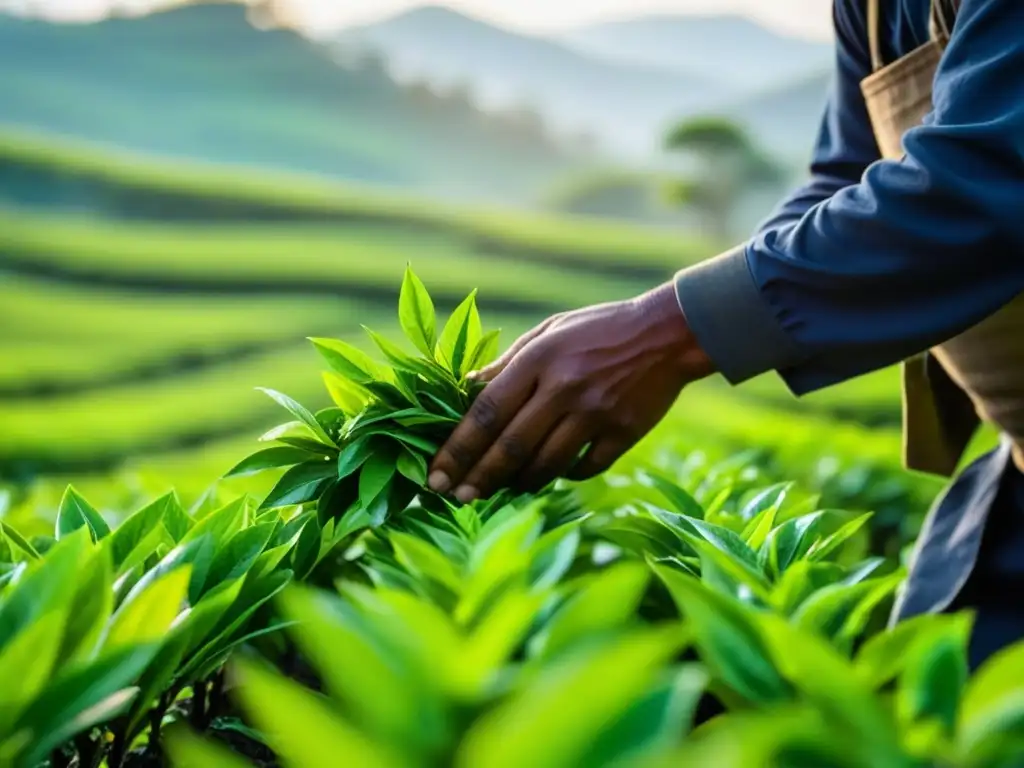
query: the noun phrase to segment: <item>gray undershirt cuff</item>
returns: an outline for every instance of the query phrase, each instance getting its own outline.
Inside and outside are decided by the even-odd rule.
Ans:
[[[771,370],[778,370],[798,363],[805,357],[800,348],[781,328],[771,308],[760,293],[748,266],[745,246],[741,246],[677,273],[675,277],[675,290],[680,306],[695,337],[722,375],[732,384],[738,384]]]

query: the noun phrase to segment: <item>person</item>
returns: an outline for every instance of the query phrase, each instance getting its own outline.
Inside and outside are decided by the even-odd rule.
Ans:
[[[800,396],[899,362],[903,368],[904,462],[911,469],[951,476],[981,418],[997,426],[1001,445],[962,471],[930,511],[893,613],[894,622],[922,613],[972,608],[976,617],[969,650],[972,667],[1024,634],[1024,603],[1014,596],[1024,581],[1024,7],[1016,0],[835,0],[836,66],[807,183],[787,197],[747,243],[688,269],[639,297],[554,315],[516,341],[495,363],[477,373],[483,392],[432,462],[429,484],[466,502],[506,486],[538,489],[557,477],[583,479],[603,472],[659,422],[687,384],[717,373],[734,385],[773,370]]]

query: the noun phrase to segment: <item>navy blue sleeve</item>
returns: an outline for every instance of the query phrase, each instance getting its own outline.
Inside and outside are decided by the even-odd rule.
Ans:
[[[1024,290],[1024,14],[1017,0],[963,0],[955,29],[936,76],[932,112],[925,123],[904,136],[904,158],[874,162],[858,182],[815,204],[799,220],[767,229],[742,248],[676,275],[677,296],[698,340],[728,379],[736,383],[768,370],[778,370],[792,390],[799,395],[898,362],[956,335],[995,311]]]
[[[865,30],[864,3],[850,0],[836,0],[832,6],[835,38],[835,68],[811,161],[809,178],[806,183],[785,198],[758,228],[760,232],[799,220],[811,207],[829,198],[844,187],[857,183],[867,167],[880,157],[859,83],[871,73],[870,56]]]

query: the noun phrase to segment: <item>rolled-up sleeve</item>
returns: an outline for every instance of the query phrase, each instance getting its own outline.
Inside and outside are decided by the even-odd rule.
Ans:
[[[954,33],[935,78],[933,111],[925,123],[904,135],[904,158],[872,162],[857,182],[843,186],[802,213],[768,226],[743,247],[676,275],[677,296],[697,338],[724,376],[735,384],[768,370],[776,370],[798,395],[898,362],[958,334],[1024,291],[1024,10],[1016,0],[963,0]]]

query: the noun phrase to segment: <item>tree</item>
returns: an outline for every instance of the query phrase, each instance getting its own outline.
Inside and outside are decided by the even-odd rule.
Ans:
[[[784,178],[783,169],[754,144],[743,128],[725,118],[707,116],[690,119],[679,124],[669,131],[664,142],[666,150],[686,155],[693,170],[689,177],[668,183],[666,191],[668,198],[675,204],[692,208],[705,217],[712,232],[723,239],[732,235],[732,220],[739,202],[744,193],[758,186],[779,184]]]

